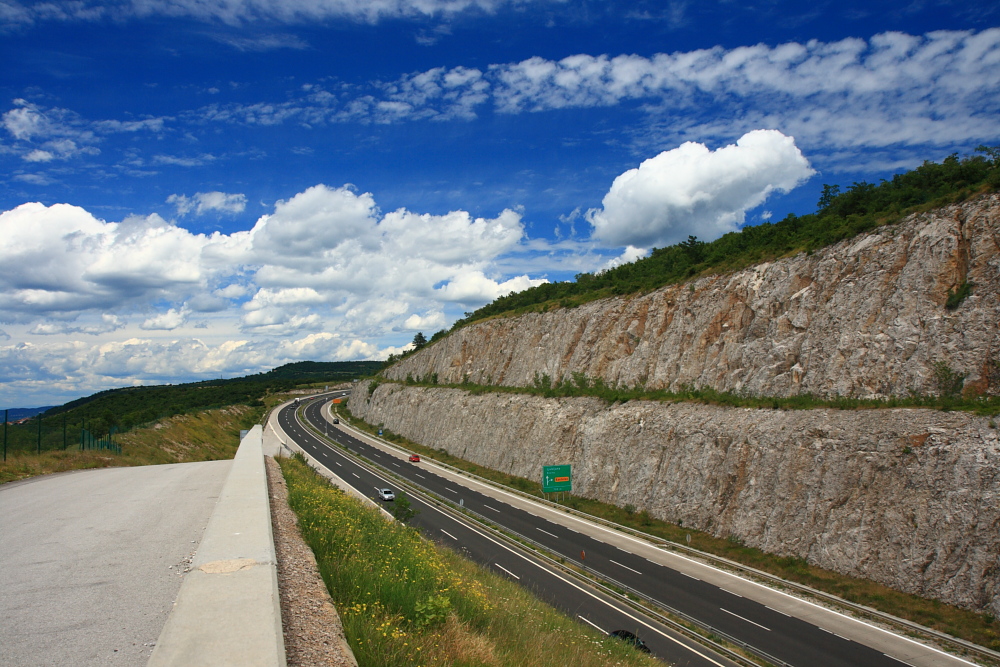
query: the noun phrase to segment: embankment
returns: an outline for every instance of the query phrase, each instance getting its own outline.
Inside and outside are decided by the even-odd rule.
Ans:
[[[724,536],[732,536],[774,554],[799,556],[823,567],[964,607],[1000,614],[1000,437],[988,418],[965,413],[915,409],[841,411],[828,409],[791,411],[718,407],[684,403],[669,404],[637,401],[609,406],[594,398],[547,399],[524,394],[472,394],[456,389],[411,387],[384,382],[370,396],[365,384],[358,385],[348,404],[353,414],[419,442],[498,470],[538,480],[542,464],[573,463],[575,493],[623,506],[628,503],[657,517]]]

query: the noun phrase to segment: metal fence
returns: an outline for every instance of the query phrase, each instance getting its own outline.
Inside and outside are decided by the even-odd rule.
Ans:
[[[121,455],[121,446],[114,437],[120,432],[114,425],[107,434],[96,437],[88,427],[87,420],[70,424],[65,413],[48,417],[38,415],[16,422],[8,422],[8,411],[4,411],[3,440],[3,460],[6,461],[9,454],[40,454],[45,451],[67,450],[72,448],[80,451],[89,450],[103,450]]]

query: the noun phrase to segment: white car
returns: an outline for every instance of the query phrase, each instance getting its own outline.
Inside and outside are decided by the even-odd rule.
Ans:
[[[377,489],[378,496],[380,500],[385,501],[393,501],[395,496],[393,491],[388,488],[383,488],[381,489]]]

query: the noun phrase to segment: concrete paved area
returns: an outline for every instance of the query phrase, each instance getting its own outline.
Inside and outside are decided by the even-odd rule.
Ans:
[[[78,471],[0,485],[0,663],[6,666],[83,665],[146,665],[180,588],[184,571],[200,542],[233,461],[220,461]]]

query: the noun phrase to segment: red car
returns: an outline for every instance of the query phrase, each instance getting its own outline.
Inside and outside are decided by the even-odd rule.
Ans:
[[[412,462],[420,462],[421,460],[418,454],[411,454],[409,457],[409,461]]]

